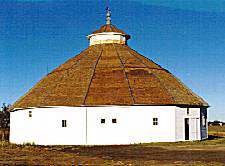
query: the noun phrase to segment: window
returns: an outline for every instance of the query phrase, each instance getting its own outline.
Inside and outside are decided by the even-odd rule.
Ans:
[[[115,119],[112,119],[112,123],[117,123],[117,119],[113,118]]]
[[[31,119],[32,115],[32,111],[29,111],[29,116]]]
[[[62,127],[67,127],[67,120],[62,120]]]
[[[158,118],[153,118],[153,125],[158,125]]]
[[[202,127],[206,127],[207,123],[207,109],[206,108],[202,108],[200,109],[201,113],[201,125]]]
[[[202,126],[205,127],[206,127],[206,119],[204,115],[202,117]]]
[[[189,113],[189,108],[187,108],[187,115],[189,115],[190,111]]]
[[[105,119],[101,119],[101,122],[102,124],[105,123]]]

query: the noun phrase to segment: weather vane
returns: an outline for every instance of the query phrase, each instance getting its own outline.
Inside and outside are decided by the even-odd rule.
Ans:
[[[109,0],[107,0],[106,3],[107,7],[106,8],[106,24],[109,25],[111,24],[111,11],[109,7]]]

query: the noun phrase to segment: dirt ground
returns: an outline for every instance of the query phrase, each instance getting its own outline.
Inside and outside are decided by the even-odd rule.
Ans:
[[[224,132],[216,131],[210,131],[210,135],[209,140],[202,141],[170,143],[154,143],[130,145],[106,146],[43,146],[21,145],[16,145],[5,142],[0,142],[0,165],[141,165],[139,166],[146,165],[225,165],[225,137],[223,137]],[[219,133],[219,136],[215,135]]]

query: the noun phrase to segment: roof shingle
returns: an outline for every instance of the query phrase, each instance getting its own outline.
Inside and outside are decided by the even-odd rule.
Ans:
[[[20,108],[44,106],[80,106],[117,105],[178,105],[199,106],[203,106],[207,107],[208,105],[204,100],[189,89],[179,80],[165,69],[131,49],[128,45],[112,44],[102,44],[89,47],[78,55],[72,58],[54,70],[46,76],[31,89],[12,106],[12,108]]]

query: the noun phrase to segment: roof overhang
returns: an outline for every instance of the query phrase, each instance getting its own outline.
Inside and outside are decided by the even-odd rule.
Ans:
[[[167,107],[169,106],[173,107],[188,108],[208,108],[211,106],[195,105],[186,105],[188,104],[181,105],[183,104],[178,105],[170,104],[161,105],[157,105],[141,104],[136,104],[132,105],[86,105],[70,106],[45,106],[29,107],[19,108],[15,108],[9,112],[13,112],[17,111],[30,109],[43,108],[53,108],[70,107],[131,107],[136,106],[134,107],[139,106],[149,106],[153,107],[154,106],[158,107],[159,106],[163,107],[163,106]]]

